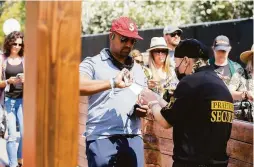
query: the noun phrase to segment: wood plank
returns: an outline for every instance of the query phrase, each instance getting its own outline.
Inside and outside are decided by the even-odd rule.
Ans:
[[[173,155],[173,140],[171,139],[162,138],[152,135],[145,135],[147,134],[143,135],[144,145],[144,149],[151,149],[160,151],[160,153],[169,155]]]
[[[242,141],[248,143],[252,143],[253,145],[253,124],[249,122],[237,120],[233,120],[233,122],[231,134],[231,138],[234,139]]]
[[[172,133],[173,129],[174,128],[165,129],[156,122],[153,120],[151,116],[148,116],[148,118],[143,118],[142,121],[142,130],[143,134],[146,134],[155,135],[159,137],[164,138],[173,139]]]
[[[78,152],[78,123],[79,79],[78,69],[80,61],[80,49],[81,45],[80,34],[81,23],[80,19],[81,15],[81,1],[28,1],[26,8],[26,43],[26,58],[26,78],[24,98],[25,121],[25,129],[24,148],[30,148],[24,151],[25,166],[48,167],[64,167],[77,166]],[[73,27],[70,29],[70,24]]]
[[[172,156],[167,155],[163,154],[162,155],[159,151],[150,149],[145,149],[145,164],[148,165],[153,165],[163,167],[172,167],[173,161]]]
[[[229,161],[228,167],[253,167],[253,164],[247,163],[236,159],[230,158]]]
[[[228,142],[227,152],[230,157],[236,159],[240,160],[244,162],[251,163],[253,163],[253,145],[251,144],[246,143],[241,141],[233,140],[235,139],[230,139]]]

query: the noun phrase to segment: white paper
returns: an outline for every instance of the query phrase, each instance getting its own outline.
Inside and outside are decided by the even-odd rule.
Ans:
[[[129,88],[134,94],[139,95],[143,89],[144,88],[135,83],[132,83],[132,84]]]

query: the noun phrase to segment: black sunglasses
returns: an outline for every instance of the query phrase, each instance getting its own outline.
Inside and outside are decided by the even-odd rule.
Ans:
[[[127,43],[130,39],[131,44],[134,44],[138,41],[136,39],[123,36],[120,36],[120,39],[121,43]]]
[[[136,62],[136,63],[140,64],[144,64],[144,62],[139,60],[135,60]]]
[[[163,53],[164,54],[168,54],[168,51],[166,50],[153,50],[152,52],[156,54]]]
[[[23,44],[17,43],[13,43],[12,46],[21,46],[22,48]]]
[[[177,35],[179,38],[181,36],[181,32],[175,32],[168,34],[172,37],[175,37]]]

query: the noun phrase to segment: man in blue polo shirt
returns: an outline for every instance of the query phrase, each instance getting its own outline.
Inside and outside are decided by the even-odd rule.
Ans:
[[[133,167],[143,167],[144,161],[143,141],[141,137],[140,120],[139,116],[145,116],[148,108],[147,106],[140,106],[136,107],[137,97],[142,87],[146,87],[145,75],[144,74],[141,66],[135,62],[129,54],[135,44],[137,39],[142,39],[138,34],[137,26],[132,20],[127,17],[120,17],[112,22],[112,25],[109,36],[110,44],[110,48],[105,48],[97,55],[93,57],[88,57],[84,59],[80,65],[80,93],[88,96],[88,118],[86,124],[86,130],[85,134],[86,138],[86,153],[89,167],[106,167],[110,166]],[[132,76],[126,79],[126,76]]]

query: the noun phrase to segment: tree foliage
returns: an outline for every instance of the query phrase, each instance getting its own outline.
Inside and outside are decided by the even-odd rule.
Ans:
[[[221,20],[236,19],[249,17],[253,17],[253,1],[239,1],[231,0],[225,1],[213,0],[207,1],[209,0],[201,0],[194,3],[193,2],[192,14],[193,12],[192,19],[194,23],[198,22],[215,21]]]
[[[19,21],[19,22],[21,26],[21,31],[24,31],[25,21],[25,1],[2,1],[0,5],[0,29],[1,27],[0,36],[0,45],[2,46],[3,44],[5,35],[2,28],[4,23],[7,19],[13,18]]]
[[[91,34],[108,32],[110,27],[111,21],[116,18],[120,16],[128,16],[135,20],[139,28],[150,28],[163,27],[169,24],[175,25],[179,25],[202,22],[212,21],[233,19],[240,18],[253,17],[253,1],[219,0],[207,0],[191,1],[153,0],[144,1],[138,0],[134,1],[128,0],[120,0],[102,1],[86,0],[82,2],[82,18],[83,34]]]
[[[191,22],[191,18],[188,14],[188,9],[191,2],[185,1],[172,1],[168,0],[160,1],[127,1],[129,0],[121,1],[92,1],[87,0],[82,3],[83,6],[82,17],[83,32],[87,34],[101,33],[108,32],[111,24],[112,20],[120,16],[128,16],[135,20],[139,28],[152,28],[161,27],[170,24],[177,25],[186,24]]]

